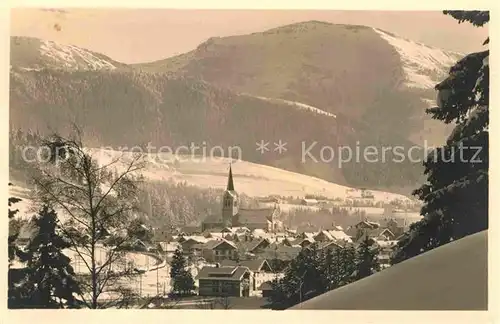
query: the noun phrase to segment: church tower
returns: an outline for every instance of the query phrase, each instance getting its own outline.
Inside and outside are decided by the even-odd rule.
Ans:
[[[222,219],[224,227],[229,227],[234,226],[236,221],[235,217],[238,213],[239,202],[238,199],[238,195],[234,188],[234,185],[231,166],[230,164],[229,173],[227,187],[223,195],[222,204],[223,202],[222,211]]]

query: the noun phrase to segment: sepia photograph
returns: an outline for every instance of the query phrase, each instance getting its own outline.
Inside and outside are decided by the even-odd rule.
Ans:
[[[489,11],[457,10],[414,11],[149,9],[18,7],[10,9],[8,241],[8,274],[7,307],[12,310],[33,309],[291,310],[488,311],[489,61]]]

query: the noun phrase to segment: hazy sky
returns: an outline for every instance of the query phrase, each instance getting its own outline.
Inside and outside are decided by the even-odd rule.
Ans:
[[[432,46],[466,53],[480,49],[482,44],[488,33],[487,27],[476,28],[467,23],[459,24],[454,19],[439,12],[395,11],[315,11],[229,10],[197,10],[137,9],[124,10],[110,9],[71,9],[63,12],[37,9],[13,9],[11,17],[11,35],[37,37],[75,45],[105,54],[118,61],[132,63],[157,60],[189,51],[210,37],[253,33],[288,24],[302,21],[317,20],[335,23],[365,25],[379,28],[410,39]]]

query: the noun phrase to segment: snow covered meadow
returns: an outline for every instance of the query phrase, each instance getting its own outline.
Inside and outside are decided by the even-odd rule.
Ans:
[[[225,158],[176,155],[168,153],[150,153],[144,155],[146,166],[141,172],[143,176],[152,181],[167,181],[182,182],[203,188],[217,188],[224,189],[227,183],[229,164],[232,163],[234,181],[237,191],[253,197],[262,197],[272,195],[302,197],[306,195],[319,195],[333,199],[337,198],[346,199],[359,190],[333,183],[317,178],[272,167],[235,159]],[[104,149],[89,149],[90,154],[101,164],[107,164],[116,159],[120,158],[121,162],[114,165],[119,169],[124,167],[131,161],[134,153],[123,151]],[[372,191],[375,201],[409,200],[406,196],[379,191]]]

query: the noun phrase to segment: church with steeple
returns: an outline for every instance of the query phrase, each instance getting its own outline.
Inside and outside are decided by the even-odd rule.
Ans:
[[[282,228],[282,222],[278,221],[279,207],[268,208],[250,209],[241,208],[240,203],[239,196],[235,189],[232,170],[232,166],[230,164],[227,186],[223,194],[222,199],[221,213],[214,215],[208,215],[206,219],[202,222],[202,231],[206,231],[208,230],[215,231],[233,227],[246,227],[252,230],[257,229],[261,229],[269,232],[281,230]]]

